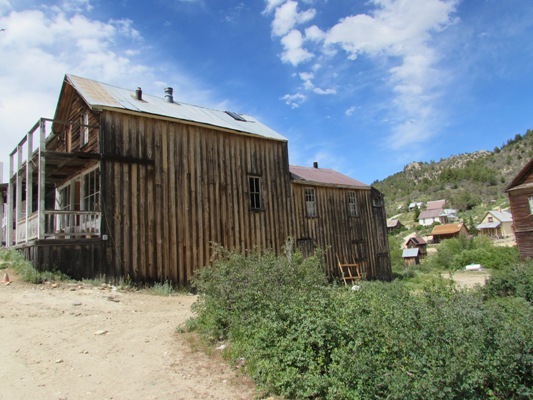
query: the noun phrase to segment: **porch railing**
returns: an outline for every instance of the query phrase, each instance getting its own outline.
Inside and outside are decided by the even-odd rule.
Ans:
[[[29,218],[19,219],[17,223],[16,235],[18,244],[29,240],[50,238],[61,239],[90,238],[95,238],[100,237],[100,231],[101,213],[96,211],[80,211],[58,210],[44,210],[44,237],[38,238],[38,212],[34,212]],[[26,223],[28,226],[26,230]]]

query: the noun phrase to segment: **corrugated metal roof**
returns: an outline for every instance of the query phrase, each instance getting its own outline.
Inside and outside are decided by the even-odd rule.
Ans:
[[[402,257],[405,258],[417,257],[419,254],[419,248],[417,247],[413,248],[404,249],[402,253]]]
[[[503,222],[511,222],[513,221],[512,214],[508,212],[502,211],[496,211],[490,210],[492,211],[488,211],[488,212],[500,221]]]
[[[501,226],[501,222],[497,221],[493,222],[483,223],[476,226],[477,229],[482,229],[497,228],[500,224]]]
[[[289,166],[289,169],[294,180],[313,184],[323,184],[337,186],[343,186],[364,189],[370,189],[370,186],[366,184],[342,174],[334,170],[330,169],[295,166]]]
[[[159,97],[143,93],[142,100],[137,100],[135,96],[135,90],[124,89],[73,75],[67,74],[66,78],[84,99],[91,108],[110,108],[120,110],[125,110],[149,114],[207,125],[213,126],[281,141],[288,141],[285,137],[276,132],[249,115],[242,115],[246,121],[238,121],[223,111],[215,110],[179,102],[168,103],[163,96]]]

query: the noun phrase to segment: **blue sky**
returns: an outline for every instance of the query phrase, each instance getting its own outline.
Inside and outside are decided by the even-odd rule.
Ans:
[[[133,90],[140,85],[145,93],[163,96],[163,87],[173,86],[176,101],[250,114],[289,139],[290,164],[311,166],[317,160],[320,167],[332,168],[368,184],[397,172],[412,161],[436,161],[455,154],[493,148],[533,126],[533,2],[529,0],[298,0],[235,1],[229,0],[155,0],[150,2],[134,0],[76,0],[64,1],[0,0],[0,41],[0,161],[4,162],[4,182],[7,178],[8,155],[39,117],[52,117],[64,74],[71,73]]]

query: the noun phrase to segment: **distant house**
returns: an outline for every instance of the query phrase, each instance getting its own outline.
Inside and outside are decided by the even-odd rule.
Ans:
[[[497,211],[491,210],[486,213],[481,222],[476,228],[480,234],[497,237],[505,237],[514,235],[512,227],[513,219],[512,214],[506,211]]]
[[[421,202],[412,202],[411,204],[410,202],[408,209],[410,212],[414,210],[417,206],[419,209],[421,208],[423,203]]]
[[[427,256],[427,242],[422,238],[418,236],[413,236],[408,239],[405,245],[406,249],[418,248],[419,250],[419,256],[421,259]]]
[[[426,206],[426,210],[422,211],[419,216],[419,224],[423,226],[428,226],[436,222],[443,224],[448,223],[448,214],[444,210],[445,200],[428,201]]]
[[[387,220],[387,230],[389,233],[400,229],[404,227],[404,226],[399,220],[395,219],[389,219],[391,220]]]
[[[415,265],[420,264],[420,253],[419,248],[407,248],[409,249],[404,249],[402,253],[402,257],[404,261],[404,265],[407,266],[411,266]]]
[[[446,239],[455,238],[468,235],[468,231],[466,227],[463,223],[453,223],[451,224],[447,224],[435,226],[432,231],[431,234],[435,243],[439,243],[442,240]]]
[[[533,258],[533,157],[516,176],[506,188],[506,192],[509,198],[513,220],[513,224],[518,248],[522,258]]]
[[[428,201],[426,205],[426,210],[430,210],[437,209],[443,210],[444,208],[445,203],[445,199],[440,199],[442,200]]]

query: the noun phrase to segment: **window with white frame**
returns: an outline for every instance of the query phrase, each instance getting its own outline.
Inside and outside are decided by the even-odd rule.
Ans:
[[[249,176],[249,185],[250,207],[253,210],[262,210],[261,187],[261,178],[256,176]]]
[[[529,196],[528,200],[529,204],[530,214],[533,214],[533,196]]]
[[[315,217],[317,216],[316,203],[316,196],[315,189],[313,188],[306,188],[305,191],[306,214],[307,217]]]
[[[83,191],[83,195],[82,202],[83,210],[88,211],[100,211],[99,199],[100,189],[99,169],[98,168],[82,176]]]
[[[358,211],[356,193],[357,192],[351,191],[347,193],[348,199],[348,209],[349,215],[350,217],[354,217],[358,216]]]
[[[82,114],[80,123],[80,127],[81,147],[89,142],[89,114],[90,113],[86,112]]]

